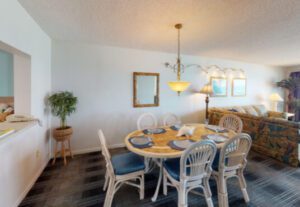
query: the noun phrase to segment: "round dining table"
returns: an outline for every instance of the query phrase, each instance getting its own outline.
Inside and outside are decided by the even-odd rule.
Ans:
[[[187,140],[187,139],[198,142],[204,139],[205,135],[214,134],[219,134],[228,138],[228,139],[232,138],[237,134],[231,130],[226,130],[226,132],[221,132],[219,133],[207,128],[207,125],[203,124],[185,124],[185,126],[190,126],[195,127],[193,135],[189,136],[176,136],[179,130],[175,130],[170,127],[166,126],[162,127],[156,127],[165,129],[165,133],[155,134],[144,134],[143,130],[137,130],[132,132],[126,136],[125,140],[125,144],[128,149],[132,152],[144,157],[149,158],[156,158],[156,163],[160,168],[159,172],[159,176],[155,192],[152,198],[152,202],[156,201],[159,191],[161,184],[163,174],[163,170],[162,163],[164,159],[171,158],[179,158],[183,154],[184,150],[180,150],[174,149],[169,146],[169,142],[173,140]],[[152,147],[144,148],[138,148],[133,146],[129,140],[131,137],[142,136],[144,135],[151,138],[153,143]],[[217,143],[217,148],[221,148],[225,143]]]

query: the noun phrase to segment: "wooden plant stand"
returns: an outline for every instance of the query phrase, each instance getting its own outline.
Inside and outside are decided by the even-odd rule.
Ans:
[[[56,141],[54,152],[54,157],[52,163],[52,165],[54,165],[56,160],[57,155],[60,153],[62,158],[64,159],[64,165],[68,164],[67,163],[66,154],[69,153],[69,157],[70,155],[72,159],[73,157],[73,155],[71,149],[70,138],[71,138],[70,136],[63,139],[55,139]],[[65,144],[66,140],[68,143],[68,148],[65,148]],[[60,142],[61,144],[61,150],[58,150],[58,146]]]

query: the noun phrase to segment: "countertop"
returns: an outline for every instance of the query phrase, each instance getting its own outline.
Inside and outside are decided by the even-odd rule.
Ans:
[[[36,121],[30,121],[26,122],[1,122],[0,125],[0,130],[10,129],[11,128],[15,130],[16,131],[8,135],[1,138],[0,139],[0,144],[1,144],[8,140],[14,136],[20,133],[22,133],[22,131],[24,131],[38,124],[38,122]]]

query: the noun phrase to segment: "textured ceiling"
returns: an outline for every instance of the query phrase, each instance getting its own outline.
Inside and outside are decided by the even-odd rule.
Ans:
[[[272,65],[289,65],[300,64],[300,0],[295,0],[18,0],[44,30],[54,39],[61,40],[97,43],[104,45],[170,52],[176,53],[176,30],[172,27],[176,23],[183,23],[182,38],[182,53],[187,54],[223,58]]]

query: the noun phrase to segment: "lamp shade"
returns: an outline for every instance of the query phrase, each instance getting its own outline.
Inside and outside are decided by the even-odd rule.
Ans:
[[[200,93],[209,95],[213,93],[213,90],[211,84],[207,83],[209,84],[204,85],[202,89],[201,87]]]
[[[190,85],[191,84],[190,82],[182,81],[175,81],[171,82],[168,82],[169,87],[174,91],[178,92],[179,95],[181,91],[182,92],[186,90]]]
[[[277,93],[272,93],[269,97],[270,100],[274,102],[276,102],[283,101],[283,98]]]

